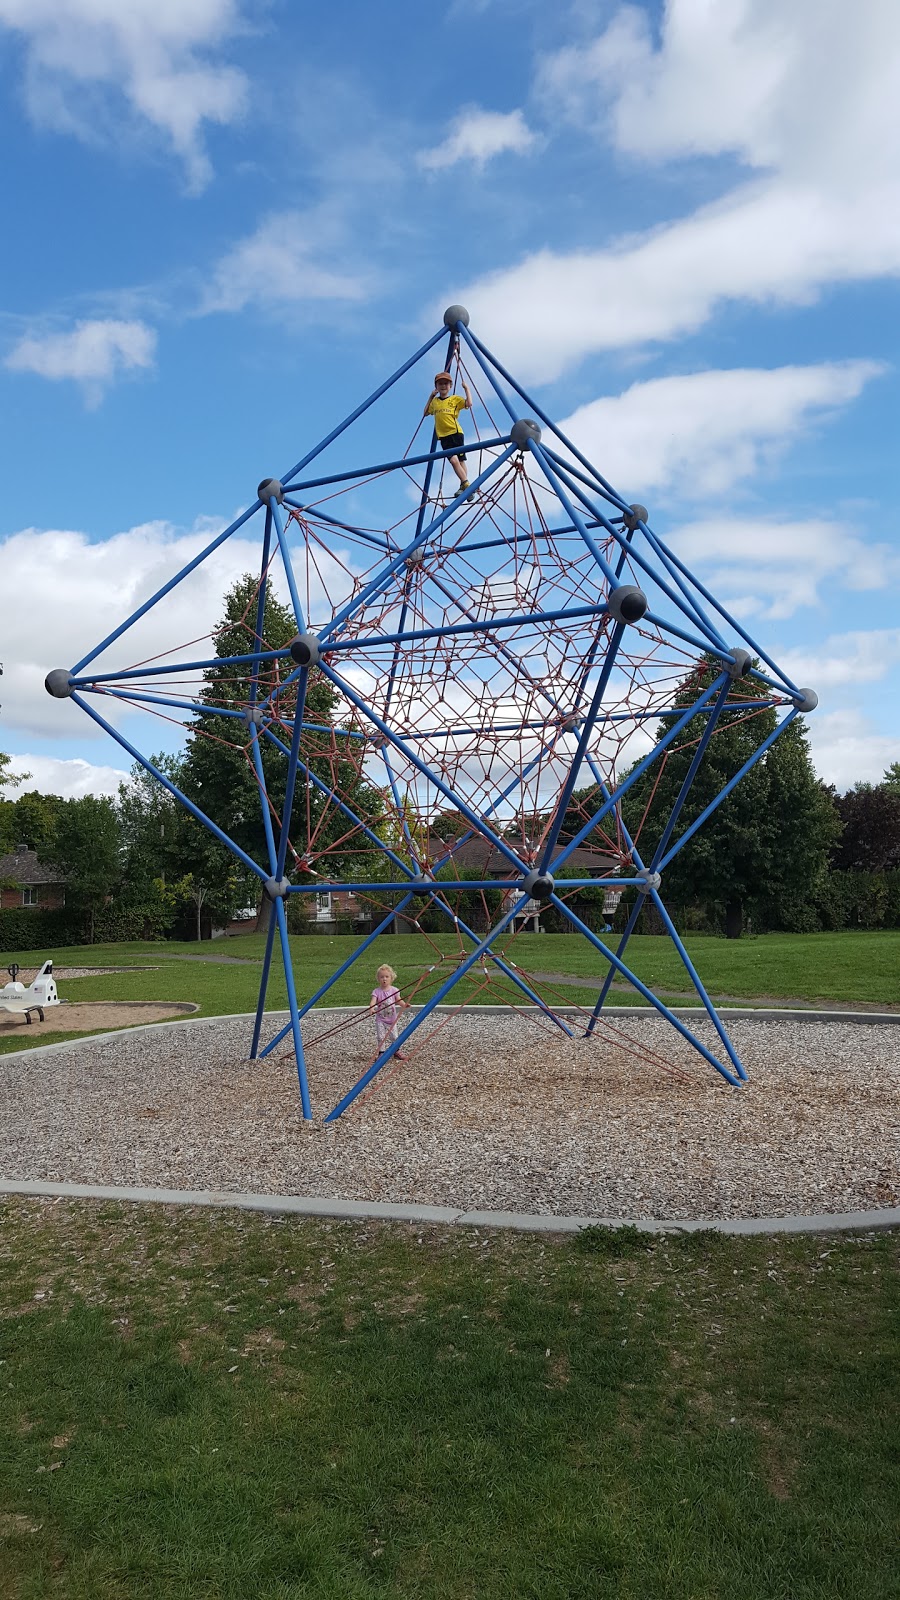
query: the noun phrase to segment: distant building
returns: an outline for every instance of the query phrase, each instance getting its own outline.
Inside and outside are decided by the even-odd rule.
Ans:
[[[13,852],[0,857],[0,909],[12,909],[31,908],[45,910],[61,908],[65,903],[65,876],[59,869],[39,861],[37,853],[24,845],[18,845]]]
[[[470,839],[463,839],[457,844],[432,837],[429,841],[429,856],[438,862],[451,850],[452,856],[448,866],[455,866],[467,874],[475,874],[482,879],[510,879],[511,867],[505,856],[487,839],[477,836]],[[583,877],[617,876],[621,871],[621,860],[619,856],[579,846],[569,854],[566,860],[566,869]],[[524,903],[514,919],[514,929],[540,932],[540,918],[543,907],[537,900],[531,899]],[[504,896],[503,911],[518,897],[518,890],[507,890]],[[580,896],[577,890],[572,897],[573,909],[577,909]],[[559,883],[564,892],[565,878]],[[547,869],[554,873],[554,862]],[[564,846],[557,847],[561,853]],[[606,900],[612,900],[608,893]],[[619,897],[615,895],[616,905]]]

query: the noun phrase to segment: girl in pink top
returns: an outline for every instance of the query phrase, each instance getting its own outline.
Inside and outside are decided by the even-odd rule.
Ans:
[[[376,987],[372,992],[370,1010],[374,1018],[377,1047],[379,1056],[397,1037],[400,1011],[408,1008],[395,985],[396,972],[387,964],[380,966],[376,973]],[[397,1051],[394,1059],[405,1059],[401,1050]]]

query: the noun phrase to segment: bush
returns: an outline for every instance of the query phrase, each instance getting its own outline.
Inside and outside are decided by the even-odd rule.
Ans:
[[[81,943],[84,932],[84,918],[68,908],[41,910],[15,908],[0,910],[0,950],[11,959],[17,951],[47,949],[49,955],[55,945],[62,946]]]

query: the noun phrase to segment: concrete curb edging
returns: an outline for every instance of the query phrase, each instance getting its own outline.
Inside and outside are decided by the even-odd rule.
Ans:
[[[738,1219],[665,1219],[588,1217],[461,1209],[440,1206],[346,1200],[337,1198],[286,1196],[213,1190],[193,1191],[0,1178],[0,1196],[75,1198],[185,1206],[231,1208],[268,1213],[352,1220],[378,1220],[550,1233],[575,1233],[592,1226],[614,1229],[630,1227],[652,1234],[709,1231],[741,1236],[872,1230],[900,1227],[900,1207],[853,1213]]]
[[[109,1031],[83,1035],[47,1045],[0,1053],[0,1064],[72,1049],[80,1044],[91,1045],[122,1037],[159,1029],[210,1026],[218,1023],[255,1020],[256,1012],[244,1013],[224,1013],[201,1017],[189,1014],[166,1021],[128,1026]],[[900,1025],[900,1011],[891,1013],[777,1008],[718,1007],[718,1015],[724,1019],[739,1020],[841,1023],[883,1025]],[[654,1018],[658,1015],[650,1006],[606,1006],[604,1016],[619,1020],[637,1016]],[[502,1005],[485,1005],[468,1007],[469,1013],[500,1014],[510,1011],[531,1011],[539,1008]],[[354,1011],[365,1012],[367,1007],[347,1006],[316,1007],[314,1015],[325,1016]],[[670,1007],[675,1016],[706,1020],[703,1007]],[[581,1016],[585,1009],[575,1006],[554,1007],[555,1014]],[[289,1011],[267,1011],[266,1016],[273,1019],[289,1018]],[[437,1006],[435,1011],[458,1011],[458,1006]],[[88,1002],[92,1004],[130,1004],[130,1002]]]

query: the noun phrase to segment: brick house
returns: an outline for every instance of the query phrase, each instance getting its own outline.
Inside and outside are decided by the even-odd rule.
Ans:
[[[39,861],[36,852],[23,845],[17,845],[12,853],[0,856],[0,909],[13,909],[32,908],[44,910],[61,908],[65,903],[65,876],[59,869]]]
[[[459,867],[484,879],[509,879],[510,867],[506,859],[488,839],[476,836],[453,845],[432,836],[429,841],[429,853],[432,860],[439,860],[452,848],[452,862]],[[620,857],[585,847],[577,847],[567,858],[567,868],[583,877],[616,876],[621,869]],[[514,928],[537,932],[541,929],[542,903],[532,899],[525,902],[514,920]],[[607,891],[604,909],[613,912],[620,896],[616,891]],[[507,910],[517,896],[517,891],[509,890],[504,893],[503,910]],[[578,910],[578,894],[574,896],[573,909]],[[560,879],[560,885],[564,888],[565,879]],[[552,861],[549,870],[553,872]]]

